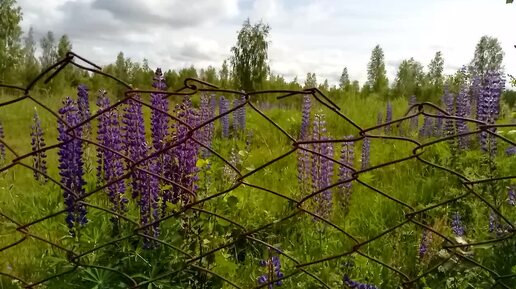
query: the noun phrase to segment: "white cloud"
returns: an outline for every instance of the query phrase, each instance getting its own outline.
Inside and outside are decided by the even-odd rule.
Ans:
[[[403,59],[413,57],[426,66],[437,50],[441,50],[445,59],[446,72],[450,73],[471,60],[476,42],[484,34],[498,37],[506,53],[504,64],[507,72],[516,73],[516,53],[512,19],[515,11],[516,5],[507,5],[502,1],[468,0],[434,0],[430,1],[400,0],[387,1],[365,0],[331,1],[327,0],[225,0],[218,1],[200,0],[194,2],[146,0],[49,0],[44,1],[18,0],[24,12],[23,29],[34,26],[38,38],[48,30],[52,30],[58,35],[65,33],[73,40],[74,50],[100,64],[106,64],[113,61],[120,50],[137,61],[147,57],[151,65],[166,68],[179,68],[191,65],[202,66],[213,65],[218,67],[228,56],[242,22],[249,16],[253,22],[262,19],[271,26],[270,60],[273,72],[285,75],[288,80],[296,76],[302,81],[307,72],[315,72],[321,82],[326,77],[332,83],[336,83],[344,66],[348,67],[351,78],[365,81],[367,64],[371,49],[379,43],[384,50],[387,63],[397,63]],[[387,65],[389,79],[393,79],[397,66]]]

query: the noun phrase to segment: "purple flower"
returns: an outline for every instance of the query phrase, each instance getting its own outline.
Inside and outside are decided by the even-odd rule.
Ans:
[[[507,156],[511,156],[516,155],[516,146],[509,146],[511,147],[507,148],[505,152]]]
[[[188,191],[174,184],[170,195],[166,194],[163,200],[164,204],[169,201],[175,204],[180,200],[184,206],[193,201],[195,196],[189,192],[194,192],[198,189],[196,184],[198,169],[196,165],[198,157],[199,145],[190,139],[188,135],[189,131],[188,127],[178,122],[175,125],[175,134],[172,139],[172,143],[183,142],[170,150],[171,160],[170,164],[165,168],[167,178],[168,178],[188,189]],[[176,116],[193,128],[197,126],[200,118],[198,112],[193,108],[189,98],[185,97],[182,104],[176,107]]]
[[[75,236],[74,225],[83,225],[87,223],[86,213],[87,213],[85,206],[77,203],[79,198],[85,194],[84,186],[86,183],[83,178],[84,174],[82,156],[82,141],[76,138],[82,136],[82,127],[79,127],[69,133],[66,132],[68,128],[60,119],[58,122],[58,141],[62,143],[59,147],[58,155],[59,157],[59,173],[61,177],[61,183],[65,186],[63,194],[66,208],[68,213],[66,219],[71,236]],[[70,126],[77,125],[80,121],[79,111],[76,105],[68,96],[63,102],[63,106],[59,110],[61,118]]]
[[[33,155],[33,167],[46,175],[47,170],[47,166],[46,159],[47,156],[45,151],[43,151],[38,151],[46,146],[44,139],[43,133],[40,120],[36,110],[35,110],[33,118],[33,123],[31,127],[31,142],[32,152],[38,152]],[[47,181],[46,177],[37,171],[34,171],[34,176],[37,181],[43,182]]]
[[[462,223],[460,214],[457,212],[455,212],[452,217],[452,221],[451,226],[452,230],[456,236],[461,237],[465,235],[465,231],[463,226]]]
[[[214,106],[216,106],[216,99],[214,95],[212,96],[211,101],[206,94],[201,95],[200,110],[200,122],[203,123],[213,118],[215,110]],[[200,135],[198,140],[205,145],[211,148],[214,132],[214,122],[210,122],[200,129]],[[207,158],[212,154],[207,148],[202,148],[201,152],[202,158]]]
[[[276,279],[280,279],[284,277],[283,271],[282,273],[281,270],[281,265],[280,260],[278,256],[273,256],[267,260],[260,260],[259,265],[262,267],[267,267],[267,273],[262,275],[258,277],[257,282],[260,284],[264,284],[268,282],[270,277],[272,280]],[[274,286],[280,286],[283,284],[281,279],[276,281],[268,285],[268,288],[274,288]]]
[[[476,75],[474,76],[473,76],[470,88],[470,93],[471,97],[470,99],[472,103],[471,102],[471,107],[475,107],[476,117],[478,120],[478,114],[480,110],[481,112],[480,105],[480,100],[482,96],[482,82],[480,77]],[[477,129],[479,129],[479,124],[477,124]],[[473,114],[472,110],[471,113]]]
[[[333,161],[321,156],[333,157],[333,147],[331,143],[312,143],[312,150],[322,155],[312,154],[312,162],[311,166],[312,172],[312,187],[314,192],[321,190],[327,187],[331,184],[333,173]],[[332,205],[332,195],[331,190],[327,189],[318,194],[314,198],[316,205],[318,214],[322,217],[325,218],[329,217]],[[326,135],[326,124],[323,115],[315,114],[313,126],[313,139],[316,140],[324,141],[328,139]]]
[[[511,185],[513,186],[508,187],[508,204],[512,206],[516,206],[516,185]]]
[[[445,107],[445,110],[450,114],[448,115],[453,116],[454,112],[454,96],[453,94],[449,92],[448,88],[445,88],[445,91],[442,100]],[[445,121],[444,130],[445,136],[450,136],[455,134],[455,131],[454,120],[450,119],[446,119]]]
[[[351,280],[347,275],[344,275],[343,280],[346,286],[350,287],[348,288],[367,289],[377,289],[379,288],[371,284],[367,284],[356,281]]]
[[[220,118],[221,122],[222,130],[222,137],[227,138],[229,137],[229,114],[226,114]],[[229,101],[221,95],[220,99],[219,110],[219,114],[223,114],[229,110]]]
[[[456,101],[456,116],[458,117],[465,118],[469,117],[470,113],[470,104],[468,96],[468,88],[465,86],[463,86],[458,95]],[[458,134],[468,133],[469,129],[465,120],[460,120],[456,120],[456,130]],[[458,141],[458,145],[460,149],[467,149],[469,141],[469,136],[460,136]]]
[[[361,155],[361,169],[364,170],[368,168],[370,164],[369,165],[370,159],[370,139],[366,137],[363,140]]]
[[[300,184],[301,190],[302,195],[306,194],[310,188],[310,161],[309,152],[308,152],[299,148],[298,153],[298,179]],[[301,125],[299,137],[299,140],[307,140],[309,135],[310,125],[311,99],[310,95],[304,95],[303,100],[303,104]],[[300,145],[300,147],[308,148],[308,145]]]
[[[388,100],[386,107],[386,115],[385,122],[388,123],[392,121],[392,105]],[[391,126],[390,124],[385,126],[385,133],[387,133],[391,132]]]
[[[497,119],[498,119],[500,110],[500,97],[504,87],[504,81],[498,72],[488,72],[485,79],[485,82],[478,100],[477,119],[486,123],[487,124],[494,124]],[[496,154],[496,139],[493,135],[489,134],[486,131],[482,131],[480,137],[481,147],[484,152],[488,152],[492,155]],[[492,132],[496,132],[496,128],[488,128]]]
[[[427,229],[423,229],[422,237],[421,240],[419,248],[419,257],[422,258],[423,258],[428,250],[429,243],[431,242],[431,237],[430,233]]]
[[[245,106],[243,106],[233,112],[233,124],[235,131],[244,130],[245,130],[246,124],[246,110]],[[236,107],[240,105],[245,103],[246,99],[245,100],[245,95],[241,95],[240,99],[235,99],[234,102],[234,107]]]
[[[81,122],[91,117],[89,99],[88,94],[88,90],[87,86],[83,85],[79,85],[78,88],[77,98],[77,102],[79,113],[80,120]],[[88,134],[91,132],[91,124],[92,123],[88,122],[84,125],[84,132]]]
[[[421,138],[426,137],[430,137],[432,134],[432,118],[429,117],[425,115],[424,117],[423,115],[423,126],[420,128],[419,133],[419,137]]]
[[[98,119],[97,142],[104,147],[97,146],[97,158],[98,162],[97,175],[99,182],[110,183],[119,178],[124,174],[124,170],[122,157],[103,147],[109,148],[117,152],[122,152],[122,134],[120,128],[118,113],[115,109],[106,110],[110,105],[110,101],[105,90],[100,90],[97,101],[97,105],[102,113]],[[109,199],[112,204],[112,210],[122,215],[126,210],[126,205],[128,201],[124,194],[126,189],[124,181],[123,180],[110,184],[107,189]],[[117,217],[113,217],[112,222],[118,223]]]
[[[165,94],[155,93],[151,93],[151,104],[155,109],[152,110],[151,119],[151,123],[152,143],[155,150],[157,151],[163,148],[165,140],[168,134],[169,122],[169,116],[161,111],[168,112],[168,100]],[[167,89],[165,81],[163,77],[161,69],[157,68],[153,78],[154,80],[152,86],[158,90],[165,90]]]
[[[418,116],[414,117],[413,116],[410,120],[410,130],[413,131],[417,129],[418,125]],[[408,103],[410,107],[416,104],[417,102],[416,96],[414,95],[412,95],[409,99]]]
[[[442,135],[443,125],[443,115],[445,115],[441,112],[438,112],[437,114],[438,116],[436,120],[435,121],[435,126],[433,132],[434,136],[439,137],[443,136]]]
[[[6,153],[4,144],[2,143],[0,143],[0,161],[6,160],[5,159]],[[4,137],[4,131],[2,123],[0,121],[0,139],[3,139]]]
[[[340,161],[350,167],[353,167],[354,159],[354,142],[347,142],[343,143],[341,151],[341,157]],[[342,200],[342,205],[346,213],[349,209],[349,206],[351,198],[352,191],[352,182],[348,182],[343,184],[339,185],[339,191],[341,192]],[[345,166],[339,166],[339,181],[343,181],[348,180],[352,178],[353,171]],[[350,139],[354,136],[347,136],[346,139]]]
[[[377,121],[376,125],[381,125],[383,122],[383,116],[381,112],[378,112],[377,117]]]

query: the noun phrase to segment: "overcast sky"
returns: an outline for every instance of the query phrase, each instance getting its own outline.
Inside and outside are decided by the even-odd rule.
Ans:
[[[372,48],[379,43],[384,50],[389,80],[393,80],[398,64],[404,59],[413,57],[426,66],[437,50],[442,51],[445,59],[445,71],[451,73],[470,61],[476,44],[482,35],[491,35],[499,39],[505,52],[504,64],[506,72],[516,74],[516,4],[505,4],[505,0],[287,0],[197,0],[193,1],[177,0],[162,1],[154,0],[17,0],[24,13],[22,27],[26,31],[33,25],[38,39],[50,29],[59,37],[64,32],[71,38],[75,52],[101,65],[113,62],[119,50],[135,60],[148,59],[152,68],[177,69],[194,64],[197,68],[212,65],[219,68],[223,60],[229,57],[230,48],[236,41],[236,35],[247,16],[254,22],[262,20],[271,26],[269,55],[273,72],[282,74],[289,80],[297,75],[302,82],[308,72],[316,72],[319,82],[326,78],[332,83],[336,83],[344,66],[348,67],[351,78],[363,82],[366,78],[366,69]]]

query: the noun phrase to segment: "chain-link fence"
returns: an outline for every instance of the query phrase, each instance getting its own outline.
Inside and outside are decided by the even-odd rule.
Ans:
[[[20,153],[4,139],[0,141],[14,158],[1,168],[0,173],[21,166],[40,174],[63,190],[75,195],[75,205],[79,205],[111,215],[131,226],[130,234],[114,235],[108,243],[96,244],[86,251],[78,251],[75,246],[68,246],[58,240],[33,233],[31,228],[50,219],[61,223],[67,213],[67,209],[55,211],[23,223],[6,213],[6,208],[0,207],[0,220],[15,227],[16,233],[0,232],[7,239],[6,235],[17,239],[11,243],[1,242],[0,253],[9,250],[13,251],[29,240],[48,244],[51,248],[65,254],[70,266],[65,270],[38,280],[26,280],[21,276],[15,275],[16,270],[0,272],[7,280],[14,280],[28,289],[70,274],[76,274],[80,268],[91,268],[116,274],[125,281],[125,286],[132,288],[144,288],[155,282],[186,273],[200,272],[220,280],[227,286],[244,289],[241,280],[233,280],[204,266],[203,260],[244,240],[271,251],[294,264],[289,272],[254,285],[258,288],[275,285],[301,274],[312,280],[315,287],[334,288],[311,270],[312,266],[335,260],[341,260],[352,255],[360,256],[388,269],[399,278],[401,287],[415,288],[418,281],[430,274],[438,272],[440,267],[454,259],[456,263],[466,263],[480,269],[494,280],[492,288],[512,288],[516,274],[499,274],[497,268],[491,268],[476,260],[476,256],[467,252],[473,248],[514,240],[515,230],[514,221],[503,214],[500,208],[475,188],[479,185],[501,182],[516,178],[515,174],[482,179],[473,179],[452,168],[440,165],[424,157],[425,150],[431,146],[466,136],[488,134],[512,146],[516,145],[514,141],[496,132],[493,128],[510,128],[516,124],[489,124],[473,119],[455,116],[431,103],[418,103],[411,106],[406,116],[372,127],[364,128],[342,113],[339,106],[317,89],[244,92],[220,88],[196,79],[186,79],[182,88],[174,91],[138,90],[117,78],[102,71],[100,67],[71,52],[66,57],[47,69],[25,87],[1,85],[6,90],[21,92],[21,96],[0,104],[4,108],[20,102],[32,102],[64,123],[70,137],[69,142],[78,139],[89,146],[100,147],[117,155],[132,164],[122,174],[112,181],[97,186],[79,196],[59,180],[27,163],[36,154],[63,146],[65,142],[43,147],[30,153]],[[232,170],[236,177],[230,187],[201,198],[195,198],[143,225],[129,216],[89,201],[102,193],[111,185],[129,179],[137,171],[158,179],[165,184],[182,187],[182,184],[149,170],[145,163],[188,141],[194,142]],[[74,130],[131,101],[152,109],[156,109],[136,96],[158,93],[169,98],[195,95],[201,93],[235,95],[243,99],[239,104],[218,115],[193,126],[177,116],[167,111],[159,111],[188,128],[185,137],[167,144],[140,159],[132,159],[90,138],[76,136]],[[287,151],[272,159],[261,162],[243,174],[232,161],[198,139],[197,132],[243,107],[254,112],[272,127],[289,140],[290,146]],[[36,84],[53,78],[69,64],[80,69],[109,78],[126,88],[125,97],[106,108],[73,125],[68,124],[59,114],[30,93]],[[361,184],[382,198],[385,202],[399,205],[406,219],[367,239],[356,236],[316,211],[309,203],[326,191],[351,182]],[[392,193],[372,186],[361,178],[366,173],[414,160],[421,165],[440,171],[457,180],[462,187],[463,193],[428,206],[414,205],[397,198]],[[357,131],[356,136],[346,138],[323,140],[300,140],[283,128],[262,111],[256,101],[259,95],[273,95],[275,99],[293,98],[297,96],[309,95],[317,103],[339,118],[344,123]],[[351,171],[350,177],[330,184],[326,187],[296,197],[254,184],[248,180],[253,175],[301,151],[310,156],[319,156]],[[260,238],[260,232],[293,220],[300,216],[308,216],[316,220],[312,224],[333,229],[351,244],[348,249],[330,256],[313,256],[307,261],[300,261],[288,252]],[[142,280],[118,268],[89,263],[83,260],[107,248],[114,248],[129,240],[145,240],[154,242],[154,246],[175,250],[182,258],[173,270]],[[469,199],[489,208],[504,225],[504,230],[492,238],[468,243],[452,237],[426,222],[423,217],[431,211],[465,199]],[[368,245],[393,233],[415,228],[422,229],[443,240],[437,250],[443,258],[415,274],[407,273],[401,268],[372,255],[365,249]],[[248,228],[243,220],[233,220],[204,208],[203,204],[225,196],[238,188],[243,186],[256,189],[284,200],[286,206],[293,206],[289,213],[259,227]],[[225,227],[229,237],[215,247],[195,255],[161,237],[151,236],[148,229],[158,224],[180,219],[190,219],[194,216],[207,216],[230,223],[232,227]],[[361,169],[312,149],[310,145],[320,143],[342,144],[377,139],[414,144],[411,153],[400,158]],[[424,143],[417,137],[377,134],[383,128],[402,124],[421,116],[448,121],[463,121],[477,126],[477,130],[436,138]],[[352,288],[363,288],[348,280],[346,284]],[[195,195],[189,187],[183,190]],[[120,252],[117,258],[124,258],[124,252]],[[302,235],[304,231],[300,230],[295,234]],[[2,198],[8,191],[2,190]],[[473,284],[469,288],[481,288]],[[6,128],[12,123],[5,123]],[[362,220],[366,225],[369,220]]]

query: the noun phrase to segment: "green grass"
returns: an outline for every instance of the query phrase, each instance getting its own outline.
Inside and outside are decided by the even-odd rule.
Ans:
[[[340,231],[302,212],[282,222],[275,222],[295,212],[295,204],[287,199],[247,185],[242,185],[234,190],[197,206],[237,222],[248,231],[273,223],[275,224],[253,234],[255,238],[276,246],[302,264],[351,251],[355,243]],[[214,249],[229,241],[235,241],[236,245],[218,251],[197,263],[245,288],[256,286],[256,278],[264,272],[258,261],[267,257],[268,250],[262,243],[237,237],[244,232],[241,228],[214,216],[190,210],[180,218],[172,218],[162,222],[160,239],[194,255]],[[81,265],[74,272],[46,282],[43,288],[125,288],[129,282],[122,275],[90,265],[110,267],[129,275],[141,282],[180,268],[187,257],[165,245],[156,250],[143,250],[134,237],[103,248],[80,259]],[[359,180],[418,210],[434,205],[467,192],[455,176],[413,159],[360,174]],[[405,214],[411,212],[408,207],[395,202],[357,182],[353,182],[353,194],[348,213],[343,209],[338,188],[333,190],[335,200],[330,221],[362,243],[407,220]],[[54,183],[38,184],[33,178],[32,171],[19,165],[2,172],[0,179],[0,212],[22,224],[28,223],[63,209],[62,190]],[[288,137],[257,113],[247,108],[247,130],[251,132],[250,147],[246,148],[247,133],[233,134],[232,139],[221,139],[218,121],[213,148],[229,161],[232,153],[240,157],[237,168],[245,174],[292,149],[292,144]],[[414,278],[443,260],[443,238],[433,234],[429,252],[423,260],[417,257],[422,228],[410,222],[361,247],[359,252],[369,255]],[[16,246],[0,252],[0,271],[34,282],[73,268],[64,251],[28,235],[27,240]],[[62,214],[30,226],[29,233],[76,252],[84,252],[113,240],[108,213],[90,207],[88,215],[90,221],[77,238],[70,237]],[[356,253],[304,268],[333,288],[341,288],[343,273],[363,282],[376,284],[381,288],[397,288],[405,280],[386,267]],[[455,170],[474,180],[493,176],[511,176],[516,170],[515,157],[505,157],[503,151],[507,145],[499,141],[499,154],[493,161],[497,170],[491,171],[486,167],[487,159],[479,150],[476,138],[472,138],[472,148],[453,157],[446,142],[427,147],[421,158]],[[461,211],[467,231],[466,241],[470,243],[496,238],[488,230],[489,207],[471,194],[465,198],[445,204],[415,216],[414,220],[426,224],[451,239],[450,219],[452,212]],[[41,118],[47,145],[57,144],[56,118],[29,99],[0,108],[0,120],[4,126],[5,142],[20,155],[30,152],[30,128],[35,106]],[[494,281],[486,271],[455,257],[417,282],[418,288],[490,288]],[[246,178],[245,182],[296,199],[301,197],[297,174],[297,154],[293,153]],[[507,242],[465,249],[468,254],[472,252],[478,262],[502,275],[512,274],[511,267],[516,265],[513,238]],[[336,100],[345,115],[363,127],[375,126],[378,111],[385,115],[385,102],[373,97],[365,98],[347,95]],[[159,288],[204,288],[199,283],[208,282],[205,288],[232,288],[229,284],[188,265],[184,272],[152,283]],[[200,174],[198,195],[201,199],[229,188],[234,184],[235,177],[224,173],[223,161],[212,155],[209,168],[202,166]],[[371,142],[371,166],[409,156],[416,145],[407,141],[374,138]],[[516,209],[506,204],[508,179],[492,183],[472,186],[475,192],[494,205],[514,223]],[[291,106],[265,110],[265,114],[293,137],[297,137],[300,125],[301,109],[299,100],[284,99]],[[358,134],[358,130],[323,105],[315,105],[314,111],[325,115],[330,136],[336,139]],[[282,270],[285,274],[296,273],[284,281],[283,288],[322,288],[318,282],[297,270],[295,262],[281,256]],[[0,216],[0,248],[24,238],[25,234],[16,231],[16,225]],[[88,144],[85,150],[87,191],[95,190],[97,182],[95,176],[95,148]],[[59,180],[57,168],[57,149],[48,151],[49,175]],[[104,191],[87,198],[88,203],[107,208],[111,207]],[[393,100],[394,118],[402,117],[408,108],[405,100]],[[56,112],[59,107],[61,98],[37,98]],[[0,288],[16,288],[9,278],[0,276]],[[362,141],[354,145],[356,156],[355,167],[359,168]],[[133,202],[127,216],[136,221],[140,218]],[[123,222],[121,236],[132,234],[132,224]],[[8,152],[3,164],[8,164],[16,157]],[[312,211],[313,203],[308,200],[302,207]],[[150,110],[144,109],[148,130]],[[336,143],[335,151],[338,160],[341,145]],[[516,286],[513,278],[505,281],[508,286]],[[378,129],[368,134],[382,135],[384,130]],[[344,265],[351,260],[356,264],[352,269]],[[95,108],[94,97],[90,96],[93,113]],[[410,132],[409,136],[417,140],[417,132]],[[186,225],[196,232],[180,229]],[[21,161],[31,166],[31,158]],[[393,135],[399,135],[395,127]],[[406,121],[402,128],[408,129]]]

